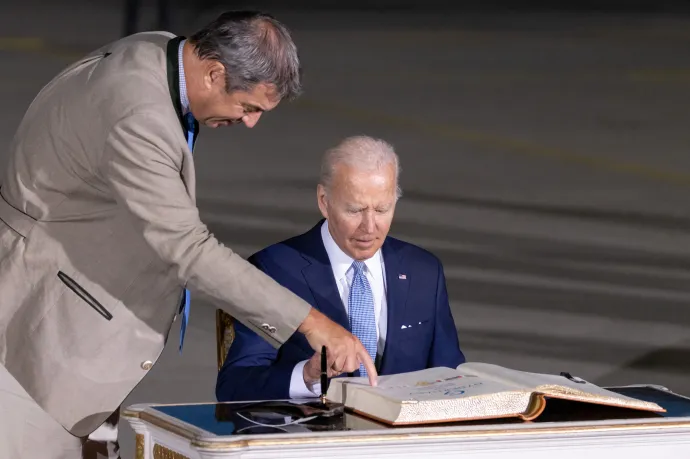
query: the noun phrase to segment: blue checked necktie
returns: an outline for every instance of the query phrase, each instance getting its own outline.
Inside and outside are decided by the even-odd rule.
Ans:
[[[185,288],[179,313],[182,315],[182,319],[180,331],[180,338],[179,351],[182,352],[187,325],[189,320],[190,306],[190,292]],[[195,132],[195,120],[191,112],[188,112],[184,118],[185,124],[188,144],[190,151],[193,151]]]
[[[360,340],[371,357],[373,362],[375,361],[377,350],[377,338],[374,305],[372,290],[364,272],[365,264],[360,261],[354,261],[352,265],[354,273],[349,295],[349,316],[352,333]],[[360,376],[367,376],[366,369],[360,363]]]

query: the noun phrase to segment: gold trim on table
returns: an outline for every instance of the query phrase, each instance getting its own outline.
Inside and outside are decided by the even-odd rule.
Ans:
[[[121,413],[121,416],[125,418],[138,418],[139,416],[139,411],[137,411],[129,409],[123,409]]]
[[[556,433],[598,432],[624,429],[629,430],[641,430],[649,428],[664,429],[690,426],[690,421],[682,422],[647,423],[639,424],[611,424],[596,426],[539,427],[528,429],[493,429],[489,430],[430,432],[420,432],[401,434],[384,434],[341,436],[317,436],[306,438],[276,439],[246,439],[238,441],[216,441],[192,440],[190,445],[208,450],[234,449],[263,446],[311,445],[337,443],[356,443],[406,440],[431,438],[438,439],[447,439],[469,437],[480,437],[502,435],[518,436],[523,435],[538,435]]]
[[[153,459],[189,459],[188,457],[169,449],[162,446],[158,444],[155,444],[153,450]]]
[[[136,459],[144,459],[145,457],[145,438],[143,434],[136,434],[135,438],[136,444]]]

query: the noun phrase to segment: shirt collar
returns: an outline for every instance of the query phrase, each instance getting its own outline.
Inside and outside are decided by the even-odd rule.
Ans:
[[[332,270],[337,281],[345,277],[354,260],[339,247],[333,238],[328,228],[328,221],[326,220],[321,227],[321,236],[330,261]],[[370,274],[377,278],[381,276],[381,250],[379,249],[372,257],[364,261]]]
[[[179,45],[178,50],[178,58],[179,76],[180,98],[183,115],[187,114],[189,111],[189,100],[187,95],[187,91],[185,75],[183,61],[183,50],[186,40],[182,40]]]

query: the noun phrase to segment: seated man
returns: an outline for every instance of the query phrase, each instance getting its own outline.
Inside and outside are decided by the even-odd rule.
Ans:
[[[260,269],[358,337],[373,358],[380,375],[407,372],[441,366],[454,368],[466,360],[459,347],[457,333],[449,305],[443,268],[439,260],[424,249],[387,236],[400,192],[398,185],[398,158],[392,147],[383,141],[367,137],[351,137],[327,152],[323,159],[320,182],[317,188],[318,206],[324,218],[306,233],[271,246],[253,255],[249,260]],[[277,350],[240,323],[236,323],[236,336],[217,379],[216,394],[218,401],[266,400],[311,397],[319,395],[320,354],[313,352],[303,335],[297,333]],[[365,376],[362,368],[351,376]]]

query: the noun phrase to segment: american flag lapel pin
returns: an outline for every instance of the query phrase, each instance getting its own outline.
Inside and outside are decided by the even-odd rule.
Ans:
[[[406,274],[399,274],[398,278],[404,280],[408,279],[407,278]]]

